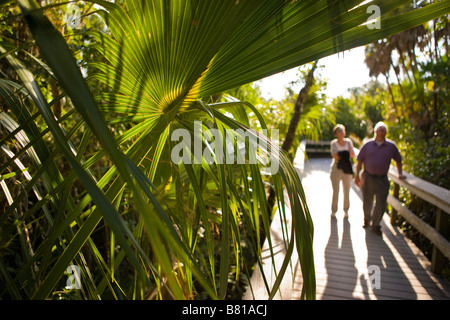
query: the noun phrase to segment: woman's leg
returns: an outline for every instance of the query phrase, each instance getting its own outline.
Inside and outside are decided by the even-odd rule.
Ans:
[[[339,171],[340,171],[335,165],[331,167],[330,178],[332,185],[333,192],[332,197],[332,202],[331,209],[333,215],[337,212],[339,193],[340,176]]]
[[[351,174],[343,174],[342,180],[343,188],[343,192],[344,202],[343,207],[345,214],[346,218],[349,208],[350,204],[349,197],[350,188],[351,184],[352,176]]]

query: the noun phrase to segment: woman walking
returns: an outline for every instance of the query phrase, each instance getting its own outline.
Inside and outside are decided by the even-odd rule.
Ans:
[[[354,156],[354,153],[352,141],[346,137],[345,127],[341,124],[337,124],[333,129],[333,134],[337,138],[331,141],[330,148],[331,154],[333,158],[330,170],[330,177],[333,190],[332,203],[331,210],[333,219],[337,212],[340,184],[342,180],[344,201],[343,206],[345,216],[343,217],[348,218],[349,202],[349,191],[351,182],[353,175],[353,170],[351,160]]]

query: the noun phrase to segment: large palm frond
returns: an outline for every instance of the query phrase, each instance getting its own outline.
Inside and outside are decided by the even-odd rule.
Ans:
[[[214,297],[225,298],[231,262],[240,270],[242,257],[241,235],[248,234],[256,253],[260,255],[260,229],[269,235],[270,211],[267,207],[265,182],[260,169],[269,163],[276,164],[277,171],[271,172],[271,180],[278,196],[280,215],[284,206],[283,187],[287,192],[293,215],[291,234],[285,235],[288,254],[274,287],[268,289],[273,296],[285,272],[295,246],[298,252],[304,279],[303,297],[312,299],[316,296],[312,246],[313,228],[299,178],[287,157],[267,137],[248,128],[247,111],[258,112],[253,106],[237,101],[219,104],[207,104],[201,99],[339,51],[365,44],[425,22],[448,12],[449,1],[443,1],[396,16],[392,10],[410,1],[373,1],[369,4],[353,1],[218,0],[126,1],[121,5],[105,1],[93,1],[105,9],[102,14],[109,28],[109,33],[91,31],[101,58],[90,65],[98,70],[87,81],[96,81],[109,89],[93,97],[65,42],[34,1],[18,0],[42,55],[74,106],[65,118],[55,119],[30,71],[7,50],[1,52],[16,70],[29,98],[39,111],[55,140],[55,145],[45,145],[39,155],[39,167],[16,200],[9,197],[9,207],[0,219],[0,228],[20,235],[20,226],[43,208],[51,231],[35,250],[27,255],[20,270],[11,276],[6,265],[0,265],[10,296],[28,295],[35,298],[47,298],[73,260],[82,268],[82,276],[88,283],[85,297],[100,298],[107,286],[114,297],[147,297],[154,287],[160,299],[167,293],[175,298],[191,298],[200,287]],[[42,134],[33,124],[36,118],[23,111],[19,101],[9,98],[13,113],[19,122],[5,141],[24,130],[32,142],[22,148],[32,153],[33,144],[43,144]],[[121,249],[116,256],[113,248],[108,266],[91,236],[103,218],[111,230],[111,244],[117,241]],[[17,213],[23,198],[41,179],[46,181],[46,194],[22,215]],[[192,140],[184,145],[188,161],[173,163],[171,155],[175,146],[174,131],[182,128]],[[114,275],[126,257],[134,268],[136,285],[130,292]],[[381,29],[371,29],[362,24],[368,19],[367,7],[374,4],[382,8]],[[82,252],[85,243],[89,247],[103,276],[99,281],[92,278]],[[240,162],[224,163],[219,155],[227,153],[228,146],[238,158],[243,145],[249,150]],[[62,155],[74,170],[65,178],[54,164]],[[103,158],[111,162],[103,172],[97,174],[91,168]],[[214,150],[202,154],[196,163],[194,145],[200,130],[200,150]],[[81,183],[87,192],[77,197],[71,193],[74,183]],[[7,100],[14,88],[9,82],[3,82],[2,96]],[[86,153],[86,145],[95,140],[101,147],[92,154]],[[10,168],[18,157],[9,152],[10,158],[2,168]],[[81,131],[83,135],[76,144],[70,138]],[[232,142],[227,138],[227,129],[238,137]],[[3,247],[7,247],[10,239],[0,238]],[[214,245],[214,236],[220,237],[219,246]],[[76,125],[64,121],[72,116]],[[131,228],[130,216],[138,220]],[[203,241],[199,235],[201,229],[205,230]],[[207,135],[217,133],[213,139]]]

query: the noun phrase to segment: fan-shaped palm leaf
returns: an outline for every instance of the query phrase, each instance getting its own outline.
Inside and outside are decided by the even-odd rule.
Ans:
[[[382,30],[370,29],[362,25],[368,18],[367,5],[359,1],[218,0],[126,1],[121,5],[104,1],[92,1],[104,7],[103,15],[110,33],[91,32],[101,59],[91,64],[97,70],[88,81],[97,81],[109,89],[93,98],[91,93],[61,35],[55,30],[34,1],[18,0],[42,55],[75,107],[72,112],[82,117],[67,134],[54,118],[31,73],[6,50],[1,50],[19,75],[21,81],[49,128],[59,153],[67,159],[74,171],[62,181],[57,170],[50,175],[47,195],[17,221],[28,219],[53,197],[57,200],[52,213],[59,217],[51,232],[13,278],[0,266],[8,281],[7,288],[16,297],[23,285],[33,298],[47,298],[71,261],[86,265],[80,250],[87,242],[103,275],[97,287],[87,268],[83,266],[83,277],[91,279],[86,296],[99,298],[107,286],[113,296],[147,297],[155,286],[161,299],[167,293],[175,298],[192,298],[200,286],[214,297],[225,298],[231,261],[235,260],[238,277],[241,266],[241,236],[245,229],[256,251],[260,255],[260,229],[268,235],[270,220],[261,168],[269,160],[278,170],[271,175],[281,209],[284,203],[282,189],[286,189],[293,213],[291,233],[286,235],[287,255],[274,287],[269,289],[271,298],[277,289],[295,246],[298,251],[304,279],[304,298],[315,298],[315,285],[312,246],[313,228],[299,178],[289,160],[270,140],[248,128],[247,108],[258,114],[254,107],[238,102],[206,105],[201,99],[330,54],[364,44],[424,22],[448,12],[448,0],[394,17],[388,17],[391,11],[407,1],[372,1],[383,9]],[[122,249],[108,267],[90,237],[103,217]],[[138,285],[129,291],[113,275],[126,256],[136,271],[135,281]],[[190,138],[181,145],[189,160],[176,164],[170,156],[176,145],[172,139],[176,129],[184,129]],[[53,161],[55,153],[46,152],[40,160],[43,164],[21,194],[31,190]],[[112,161],[103,174],[97,175],[89,170],[100,158]],[[26,273],[37,260],[42,261],[35,288]],[[82,183],[87,193],[76,199],[69,192],[74,181]],[[102,147],[92,155],[84,154],[85,147],[94,138]],[[82,127],[87,129],[77,146],[69,138]],[[27,116],[26,121],[17,128],[40,138],[40,132],[27,131],[31,117]],[[231,163],[223,161],[230,143],[237,160]],[[1,216],[0,227],[13,230],[12,226]],[[5,216],[9,216],[19,204],[13,201]],[[128,216],[137,217],[135,227],[130,229]],[[56,251],[60,256],[47,258],[46,253]],[[196,145],[202,150],[201,157],[190,146]],[[123,209],[124,203],[131,204],[131,212]],[[217,248],[213,242],[215,236],[221,239]],[[227,139],[227,130],[231,131],[234,140]],[[202,240],[198,233],[202,228],[206,239]],[[8,160],[6,167],[13,166],[13,160]],[[247,154],[240,154],[244,145]]]

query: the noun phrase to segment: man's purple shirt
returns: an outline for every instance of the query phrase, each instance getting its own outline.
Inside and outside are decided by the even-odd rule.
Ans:
[[[378,146],[374,139],[372,139],[363,145],[358,155],[357,160],[363,162],[365,171],[372,175],[377,175],[381,176],[387,174],[391,163],[391,159],[394,159],[397,163],[401,163],[402,159],[398,149],[394,143],[387,140],[382,144]]]

